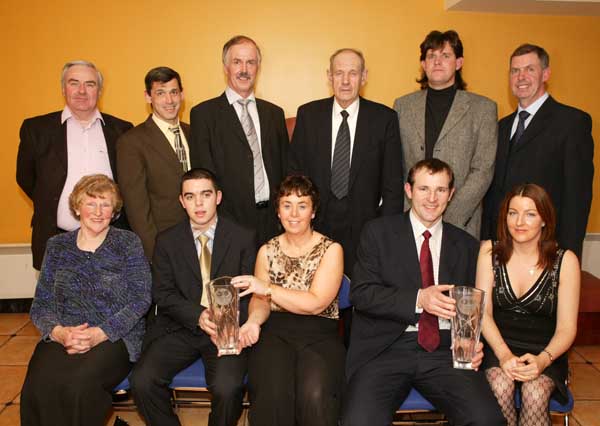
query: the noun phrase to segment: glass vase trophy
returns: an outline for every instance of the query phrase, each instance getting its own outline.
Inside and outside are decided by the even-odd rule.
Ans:
[[[239,291],[231,283],[231,277],[224,276],[214,279],[207,284],[210,307],[212,315],[212,321],[216,324],[217,330],[216,343],[218,351],[218,355],[237,355],[240,353],[239,348]]]
[[[456,316],[451,319],[451,327],[453,367],[459,369],[472,369],[472,359],[475,354],[475,349],[480,337],[485,298],[485,291],[467,286],[454,286],[450,291],[450,297],[456,300]]]

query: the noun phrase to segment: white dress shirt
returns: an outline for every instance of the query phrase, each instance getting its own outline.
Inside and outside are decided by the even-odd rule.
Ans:
[[[348,113],[349,114],[347,120],[350,133],[350,159],[352,159],[352,155],[357,121],[359,110],[359,102],[360,98],[358,98],[345,109]],[[335,149],[336,140],[340,125],[342,124],[343,119],[341,112],[344,108],[340,106],[335,98],[334,99],[332,114],[332,128],[331,161],[333,164],[333,160]]]
[[[247,105],[248,112],[253,122],[257,136],[260,150],[261,150],[261,160],[263,163],[263,172],[265,185],[263,186],[263,190],[261,194],[255,194],[255,201],[257,202],[268,201],[270,196],[269,183],[262,153],[262,144],[261,137],[260,122],[256,104],[256,99],[254,93],[251,93],[246,99],[252,100]],[[239,119],[240,119],[242,111],[242,106],[237,101],[244,98],[228,86],[225,92],[229,104],[233,106]]]
[[[441,218],[432,226],[429,228],[423,225],[411,209],[409,213],[409,217],[414,235],[415,242],[417,249],[417,255],[420,261],[421,247],[425,239],[423,234],[427,229],[431,234],[429,241],[429,246],[431,254],[433,266],[434,280],[435,285],[439,285],[439,269],[443,230],[443,223]],[[439,329],[450,329],[450,321],[442,318],[438,318]],[[418,324],[407,326],[406,331],[418,331]],[[415,313],[422,313],[422,308],[416,308]]]

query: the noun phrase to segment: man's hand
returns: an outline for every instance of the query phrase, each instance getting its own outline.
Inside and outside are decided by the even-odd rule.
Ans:
[[[217,329],[216,324],[211,321],[212,317],[212,313],[210,309],[206,308],[202,312],[199,318],[198,324],[201,329],[206,333],[213,339],[215,338],[217,333]]]
[[[455,300],[443,294],[443,292],[448,291],[455,286],[452,285],[433,285],[421,290],[418,293],[417,306],[422,308],[427,312],[433,315],[446,319],[450,319],[456,315],[455,308]]]
[[[473,370],[478,371],[478,369],[482,362],[484,356],[483,351],[483,344],[482,342],[478,342],[475,348],[475,354],[473,357],[471,362]]]

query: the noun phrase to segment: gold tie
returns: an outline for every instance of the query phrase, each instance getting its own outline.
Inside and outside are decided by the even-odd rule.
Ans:
[[[206,307],[210,307],[209,303],[208,292],[208,285],[210,281],[211,255],[207,244],[209,239],[207,235],[201,234],[198,238],[201,244],[201,248],[199,261],[200,265],[202,280],[203,290],[202,288],[201,305]]]

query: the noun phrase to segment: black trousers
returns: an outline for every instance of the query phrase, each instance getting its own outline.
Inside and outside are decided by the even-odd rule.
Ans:
[[[263,325],[259,340],[250,353],[249,368],[250,424],[258,426],[337,426],[344,380],[344,369],[345,349],[337,332],[337,321],[320,317],[276,312],[272,312],[268,321]]]
[[[459,370],[452,367],[452,356],[449,349],[450,339],[448,331],[440,331],[441,342],[439,350],[428,353],[417,344],[417,332],[406,332],[388,348],[378,356],[360,368],[350,379],[344,404],[342,426],[387,426],[391,423],[395,412],[408,395],[413,386],[447,417],[452,426],[487,426],[506,425],[506,422],[482,371]]]
[[[206,334],[193,334],[189,329],[181,329],[157,338],[144,351],[141,358],[135,366],[130,380],[134,399],[138,409],[145,419],[148,425],[157,426],[180,426],[179,419],[173,411],[170,400],[171,394],[168,386],[175,375],[201,357],[204,363],[208,387],[212,395],[211,412],[209,418],[209,426],[235,426],[241,414],[244,387],[243,382],[247,367],[247,356],[245,351],[238,356],[227,356],[217,357],[217,349]]]
[[[113,388],[125,378],[132,367],[124,341],[120,340],[114,343],[105,341],[84,354],[68,355],[63,346],[54,342],[39,342],[31,358],[22,391],[20,405],[22,426],[82,426],[104,426],[111,409]]]

